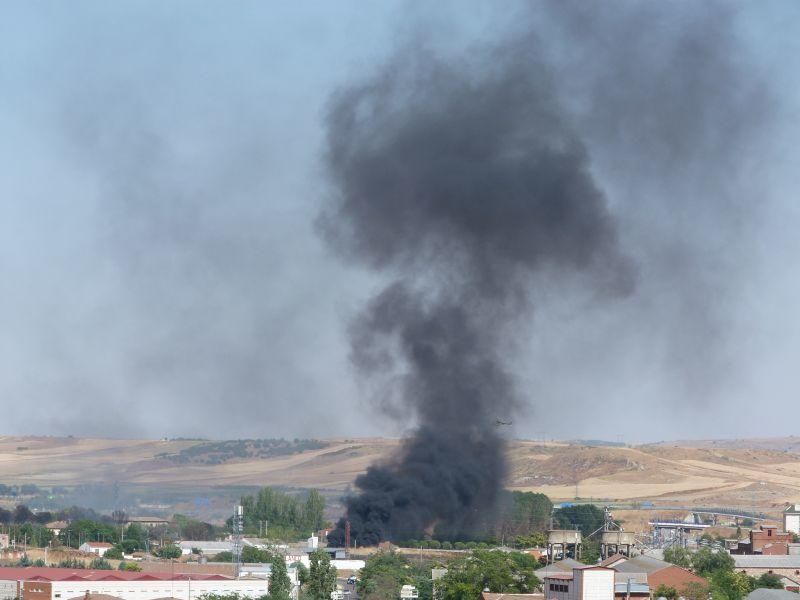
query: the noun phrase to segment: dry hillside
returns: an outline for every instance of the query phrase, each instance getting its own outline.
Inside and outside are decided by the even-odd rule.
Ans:
[[[0,482],[8,484],[34,483],[43,486],[117,483],[126,485],[186,487],[195,489],[223,486],[282,486],[294,488],[317,487],[335,494],[344,490],[374,461],[388,460],[399,447],[399,440],[371,439],[284,442],[280,441],[122,440],[37,437],[0,437]],[[590,446],[574,443],[514,441],[509,444],[509,474],[507,484],[512,489],[541,491],[558,500],[572,500],[576,494],[581,498],[653,502],[659,505],[753,506],[776,507],[786,501],[800,501],[800,457],[796,438],[777,440],[763,440],[727,442],[685,442],[637,446]]]

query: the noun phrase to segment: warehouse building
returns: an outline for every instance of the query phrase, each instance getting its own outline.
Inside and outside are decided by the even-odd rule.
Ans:
[[[157,572],[136,572],[32,567],[0,568],[0,600],[82,600],[88,595],[106,595],[126,600],[154,600],[168,598],[180,600],[195,600],[206,594],[237,594],[243,598],[256,598],[268,594],[268,580],[264,578],[247,578],[239,579],[217,574],[176,574]]]

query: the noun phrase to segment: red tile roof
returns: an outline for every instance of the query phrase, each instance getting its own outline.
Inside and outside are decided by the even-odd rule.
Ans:
[[[72,569],[48,567],[0,567],[0,581],[94,581],[113,580],[126,581],[149,580],[161,580],[166,581],[173,580],[173,575],[169,572],[136,572],[81,569]],[[233,578],[218,574],[180,573],[174,573],[174,580],[227,580]]]

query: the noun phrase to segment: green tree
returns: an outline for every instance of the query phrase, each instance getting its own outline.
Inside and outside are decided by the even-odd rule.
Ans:
[[[753,580],[753,589],[759,588],[778,589],[785,589],[780,576],[770,573],[765,573]]]
[[[602,509],[592,504],[579,504],[577,505],[565,506],[554,511],[554,516],[556,521],[560,527],[568,529],[575,528],[579,529],[584,536],[586,536],[601,528],[605,520],[605,514]]]
[[[707,585],[697,582],[689,582],[684,588],[680,595],[687,600],[708,600],[709,592],[709,588]]]
[[[600,559],[600,545],[599,540],[592,538],[584,538],[583,545],[583,550],[581,554],[580,561],[585,564],[590,565],[596,565]]]
[[[241,556],[242,563],[270,563],[274,560],[274,556],[269,550],[257,548],[253,546],[246,546],[242,549]]]
[[[546,537],[544,533],[540,532],[535,532],[528,535],[518,535],[514,540],[514,545],[519,548],[540,548],[546,545]]]
[[[691,568],[692,564],[692,553],[687,549],[680,546],[673,546],[675,547],[666,548],[663,553],[664,560],[678,566],[686,568]]]
[[[59,568],[78,569],[85,569],[86,567],[85,563],[75,558],[70,558],[59,561],[58,566]]]
[[[113,568],[109,561],[102,557],[98,557],[91,560],[89,564],[89,569],[100,570],[112,570]]]
[[[182,539],[185,540],[204,540],[211,539],[213,533],[214,527],[208,523],[202,522],[181,514],[174,514],[172,520],[175,524]]]
[[[199,600],[243,600],[242,596],[237,593],[222,594],[210,593],[199,596]]]
[[[119,546],[114,546],[105,552],[104,557],[108,559],[119,560],[123,560],[123,549]]]
[[[302,525],[307,532],[314,533],[323,528],[324,524],[324,520],[325,498],[315,489],[311,489],[303,507],[302,518]]]
[[[181,557],[182,551],[180,547],[176,545],[165,545],[156,552],[156,555],[161,558],[170,559],[176,559]]]
[[[307,591],[311,600],[329,600],[331,592],[335,589],[336,579],[336,569],[331,563],[328,553],[322,550],[316,550],[310,554],[310,564],[307,587]]]
[[[752,579],[744,573],[736,572],[731,569],[720,568],[711,574],[711,580],[710,591],[714,600],[741,600],[752,591],[753,587]]]
[[[539,493],[512,491],[513,507],[513,518],[518,530],[514,533],[525,535],[546,530],[548,526],[553,507],[551,500],[544,494]]]
[[[144,527],[137,523],[130,523],[124,531],[124,543],[128,544],[135,549],[128,551],[131,552],[145,548],[148,537],[148,533]]]
[[[285,561],[282,556],[277,555],[273,557],[271,565],[271,571],[269,583],[269,587],[270,595],[273,600],[285,600],[289,598],[292,588],[291,581],[289,577]]]
[[[291,566],[297,570],[297,575],[300,586],[304,586],[308,581],[308,569],[303,563],[299,562],[294,562]]]
[[[679,596],[677,589],[673,587],[662,584],[655,589],[653,597],[657,599],[662,597],[668,600],[677,600]]]
[[[213,560],[216,562],[224,562],[229,563],[233,561],[233,556],[232,552],[228,551],[222,551],[214,556]]]
[[[366,600],[393,600],[397,598],[403,584],[412,583],[410,562],[402,555],[395,552],[378,552],[370,557],[361,572],[358,586],[360,596]]]
[[[477,600],[484,589],[497,593],[532,593],[540,583],[533,571],[539,566],[530,555],[519,553],[509,553],[498,551],[478,550],[470,555],[456,558],[448,563],[446,575],[437,582],[437,597],[443,600]]]
[[[260,532],[268,523],[268,532],[271,537],[284,537],[294,539],[306,537],[324,525],[324,515],[325,501],[323,496],[316,490],[310,490],[306,499],[303,500],[272,488],[264,488],[255,496],[243,496],[241,502],[244,513],[245,530],[252,533]]]
[[[721,551],[715,551],[709,548],[703,548],[691,555],[691,563],[692,567],[696,573],[704,577],[710,577],[714,572],[722,570],[732,571],[735,564],[734,560],[727,552]]]

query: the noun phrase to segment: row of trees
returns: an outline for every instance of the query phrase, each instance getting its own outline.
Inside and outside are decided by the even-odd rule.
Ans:
[[[336,569],[332,566],[329,555],[325,551],[319,550],[310,554],[310,568],[306,569],[301,563],[294,563],[298,570],[301,587],[300,594],[300,600],[330,600],[331,592],[336,588]],[[270,593],[257,600],[290,600],[292,587],[285,561],[282,556],[276,555],[271,562],[272,567],[269,585]],[[238,594],[208,594],[201,596],[201,600],[242,600]]]
[[[403,584],[416,585],[420,600],[433,600],[435,584],[437,600],[478,600],[483,590],[499,593],[532,593],[541,584],[534,572],[540,565],[529,555],[524,553],[489,550],[478,550],[455,558],[444,564],[448,572],[434,583],[430,577],[432,563],[412,561],[400,554],[392,552],[382,552],[371,556],[362,572],[358,587],[359,595],[366,600],[395,600]]]
[[[83,519],[89,519],[110,524],[114,522],[113,516],[102,515],[91,509],[74,506],[54,512],[48,511],[33,512],[29,507],[24,504],[19,504],[12,510],[0,508],[0,524],[7,526],[14,524],[24,524],[26,523],[43,525],[55,520],[62,520],[67,521]]]
[[[316,490],[311,490],[304,499],[270,488],[264,488],[255,496],[245,496],[240,500],[243,507],[245,532],[252,534],[268,533],[270,537],[282,539],[297,539],[305,537],[325,526],[324,513],[326,499]]]

